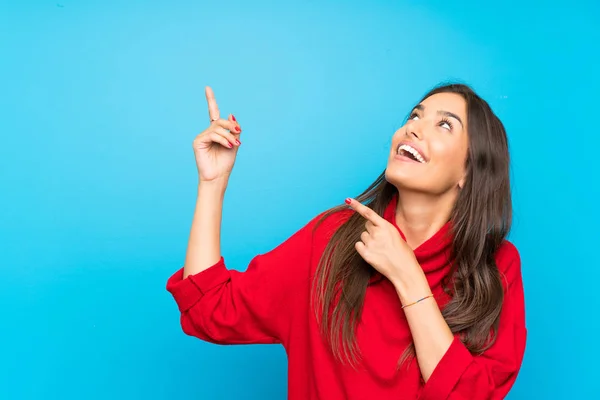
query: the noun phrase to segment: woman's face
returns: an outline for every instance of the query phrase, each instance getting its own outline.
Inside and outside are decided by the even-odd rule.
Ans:
[[[440,195],[463,186],[465,180],[468,149],[467,120],[467,107],[466,102],[462,96],[454,93],[438,93],[427,98],[414,108],[406,124],[395,133],[392,139],[392,146],[385,175],[387,180],[398,188],[430,194]]]

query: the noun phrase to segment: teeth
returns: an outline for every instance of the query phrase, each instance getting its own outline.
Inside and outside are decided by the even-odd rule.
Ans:
[[[401,144],[403,145],[400,145],[397,152],[398,154],[402,151],[405,151],[411,153],[419,162],[424,163],[426,163],[424,159],[418,151],[409,145],[405,144]]]

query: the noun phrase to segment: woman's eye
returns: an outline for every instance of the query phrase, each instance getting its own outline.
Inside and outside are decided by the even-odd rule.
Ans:
[[[439,126],[440,126],[445,129],[449,131],[453,130],[452,129],[452,124],[449,122],[451,121],[443,120],[441,122],[440,120]]]
[[[412,114],[409,118],[409,120],[415,120],[419,118],[418,115],[414,114]]]

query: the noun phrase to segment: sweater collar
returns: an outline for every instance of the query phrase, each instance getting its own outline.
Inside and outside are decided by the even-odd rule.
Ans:
[[[432,236],[414,250],[414,253],[420,265],[427,274],[437,272],[445,273],[449,271],[450,265],[450,258],[452,241],[451,228],[451,223],[450,221],[445,224]],[[395,194],[386,208],[383,217],[397,229],[403,240],[407,239],[396,223],[396,211],[398,199],[398,194]]]

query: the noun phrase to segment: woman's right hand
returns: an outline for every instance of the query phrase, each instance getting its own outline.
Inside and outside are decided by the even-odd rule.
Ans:
[[[213,91],[210,87],[206,87],[205,90],[211,124],[193,140],[193,146],[200,182],[209,182],[221,180],[227,181],[232,170],[240,143],[239,136],[241,129],[234,116],[229,114],[228,120],[220,119],[219,111]]]

